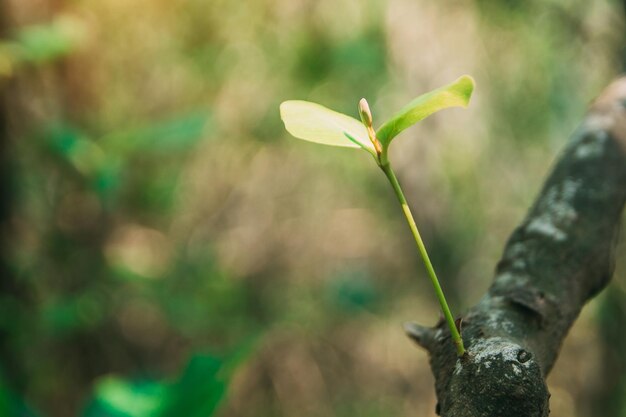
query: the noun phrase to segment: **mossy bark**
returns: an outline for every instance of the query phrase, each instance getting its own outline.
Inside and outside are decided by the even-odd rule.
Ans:
[[[626,199],[626,77],[611,84],[593,104],[583,122],[558,160],[527,216],[511,235],[496,269],[496,276],[487,293],[462,319],[462,335],[468,351],[465,357],[458,359],[445,324],[441,323],[434,328],[426,328],[416,325],[407,326],[408,335],[429,351],[438,399],[437,413],[446,417],[540,417],[549,415],[549,394],[545,380],[556,359],[563,340],[585,303],[605,287],[614,271],[614,253],[620,228],[620,219]]]

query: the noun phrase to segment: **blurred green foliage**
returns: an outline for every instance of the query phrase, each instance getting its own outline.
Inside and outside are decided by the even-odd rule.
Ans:
[[[3,378],[0,381],[0,416],[6,416],[35,417],[39,415],[30,409],[16,393],[11,389]]]
[[[69,55],[76,49],[78,42],[83,35],[84,28],[79,20],[73,19],[62,15],[49,24],[31,25],[25,27],[18,31],[14,39],[7,41],[0,40],[0,75],[9,76],[24,64],[39,65]]]
[[[398,138],[391,156],[446,291],[454,294],[453,309],[459,312],[476,302],[487,287],[505,239],[527,209],[556,152],[582,116],[586,104],[621,69],[624,26],[621,7],[616,1],[392,1],[183,0],[161,1],[10,1],[0,3],[0,138],[2,146],[0,294],[0,416],[128,415],[217,415],[233,417],[433,415],[435,400],[427,358],[404,339],[399,323],[409,319],[432,324],[439,318],[427,280],[388,185],[371,166],[369,157],[288,140],[278,116],[278,103],[288,99],[311,100],[356,117],[358,99],[366,96],[379,123],[412,98],[469,72],[478,84],[471,108],[433,117]],[[551,377],[552,416],[589,416],[589,387],[600,377],[587,368],[568,364],[593,364],[602,345],[592,318],[584,316],[577,324]],[[615,280],[623,286],[623,265]],[[241,348],[258,337],[256,348]]]
[[[194,355],[178,379],[172,382],[164,382],[146,379],[142,380],[128,380],[112,377],[107,377],[99,381],[96,386],[93,398],[86,407],[83,416],[88,417],[171,417],[183,415],[191,417],[204,417],[213,415],[226,392],[227,384],[236,362],[241,359],[241,353],[230,358],[222,359],[209,355]]]

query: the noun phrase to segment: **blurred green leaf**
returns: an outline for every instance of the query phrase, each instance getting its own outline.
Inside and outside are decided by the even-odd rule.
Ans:
[[[333,69],[337,77],[340,77],[342,85],[349,86],[350,90],[346,90],[347,95],[351,91],[358,91],[361,96],[375,95],[388,68],[386,37],[384,32],[374,26],[359,35],[343,42],[332,49]],[[323,54],[329,52],[324,50]]]
[[[197,354],[192,357],[178,379],[170,383],[153,380],[127,380],[115,377],[106,377],[97,384],[93,397],[83,413],[83,417],[208,417],[214,414],[226,394],[229,380],[235,368],[250,355],[256,336],[237,348],[223,359],[209,354]]]
[[[367,130],[360,121],[346,115],[334,111],[315,103],[304,101],[293,100],[283,102],[280,106],[280,113],[286,129],[291,134],[297,138],[322,144],[334,146],[358,148],[360,146],[348,139],[345,134],[349,135],[367,149],[374,151],[372,143],[368,139]]]
[[[475,84],[473,78],[467,75],[463,75],[452,83],[422,95],[412,101],[378,129],[377,134],[378,138],[384,146],[388,146],[392,139],[404,130],[423,119],[436,112],[451,107],[466,107],[469,103]]]
[[[362,310],[372,308],[379,299],[378,295],[378,291],[369,273],[365,270],[348,270],[335,277],[329,281],[327,290],[330,297],[330,301],[341,310],[352,313]]]
[[[223,365],[222,361],[210,355],[197,355],[191,359],[181,377],[170,389],[170,402],[161,415],[167,417],[185,416],[190,417],[204,417],[212,415],[226,393],[227,383],[227,378],[219,374]]]
[[[332,51],[335,45],[329,40],[326,33],[314,31],[304,36],[294,56],[295,61],[293,77],[297,78],[301,82],[308,85],[314,85],[322,81],[327,78],[333,69],[333,55],[328,51]]]
[[[96,389],[93,400],[86,409],[83,415],[87,417],[155,417],[161,415],[162,410],[168,394],[167,388],[164,384],[154,381],[128,381],[114,377],[107,377],[100,381]]]
[[[87,177],[95,175],[97,171],[101,170],[106,160],[106,155],[98,144],[71,127],[67,126],[56,126],[47,133],[47,141],[55,152],[81,174]]]
[[[208,354],[198,354],[193,356],[179,379],[171,386],[168,405],[164,410],[162,417],[176,417],[180,416],[193,417],[207,417],[213,415],[226,395],[228,384],[234,371],[241,363],[249,358],[253,351],[259,334],[253,334],[223,358]]]
[[[13,392],[11,390],[6,383],[1,373],[0,374],[0,417],[37,417],[38,415],[32,410]]]
[[[188,151],[202,138],[210,118],[206,113],[193,113],[161,122],[156,122],[149,125],[112,133],[101,138],[100,142],[102,147],[118,156],[122,156],[137,151],[166,153]]]
[[[75,48],[84,35],[84,29],[81,22],[74,18],[65,16],[61,16],[49,24],[29,26],[22,29],[18,32],[15,47],[15,52],[18,59],[27,62],[40,63],[52,60],[70,54]]]
[[[122,180],[121,176],[122,170],[122,163],[121,158],[107,157],[103,162],[95,174],[93,181],[93,186],[95,190],[105,204],[108,209],[115,195],[115,191],[122,185]]]

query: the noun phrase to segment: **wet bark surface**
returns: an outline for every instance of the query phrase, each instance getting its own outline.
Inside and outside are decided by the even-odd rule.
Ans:
[[[511,235],[498,265],[493,283],[479,303],[468,311],[462,319],[462,336],[467,349],[466,357],[458,358],[445,323],[439,323],[434,329],[412,324],[406,330],[410,337],[429,352],[438,400],[437,413],[446,417],[536,417],[549,415],[549,393],[545,381],[558,355],[562,342],[586,302],[604,288],[612,276],[615,264],[614,255],[620,228],[620,220],[626,199],[626,77],[612,83],[592,105],[584,120],[561,155],[525,219]]]

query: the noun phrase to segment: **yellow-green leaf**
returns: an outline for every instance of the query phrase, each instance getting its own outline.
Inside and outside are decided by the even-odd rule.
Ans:
[[[463,75],[452,83],[420,96],[412,101],[378,129],[377,134],[378,138],[384,146],[388,146],[392,139],[404,130],[423,119],[436,112],[451,107],[466,107],[469,103],[475,84],[473,78],[467,75]]]
[[[318,104],[305,101],[292,100],[283,102],[280,106],[280,113],[286,129],[291,134],[297,138],[326,145],[357,148],[362,147],[373,151],[373,146],[368,137],[366,127],[359,121],[342,113],[336,112]],[[350,140],[348,136],[354,139],[358,144]]]

